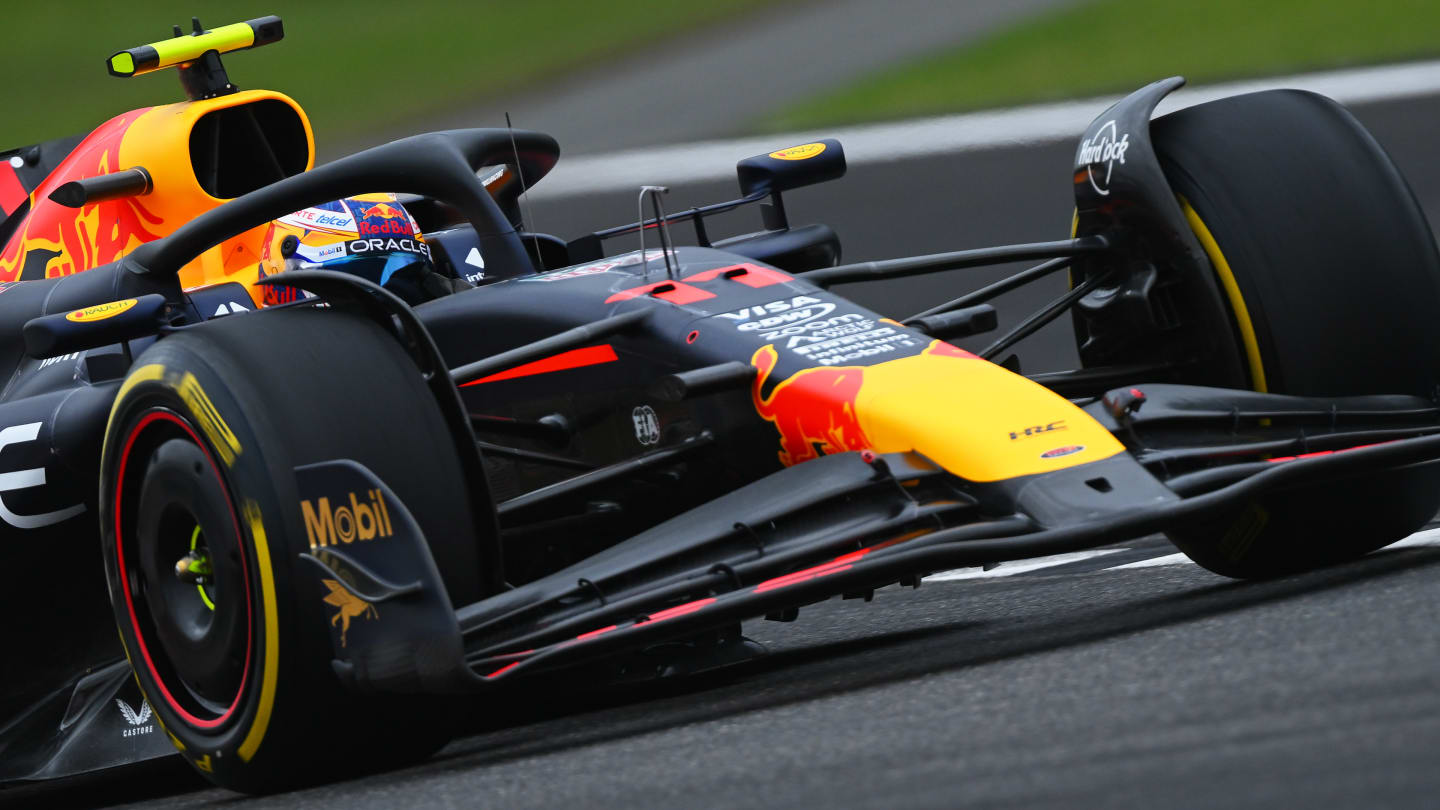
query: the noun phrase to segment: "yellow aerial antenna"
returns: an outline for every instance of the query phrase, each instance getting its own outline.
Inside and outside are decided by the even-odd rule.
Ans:
[[[271,15],[206,31],[197,18],[192,18],[193,33],[185,35],[179,26],[174,26],[174,36],[169,39],[117,52],[107,60],[108,73],[118,77],[132,77],[171,67],[178,67],[181,81],[189,98],[194,99],[208,98],[236,91],[219,59],[220,54],[257,47],[278,41],[285,36],[281,17]]]

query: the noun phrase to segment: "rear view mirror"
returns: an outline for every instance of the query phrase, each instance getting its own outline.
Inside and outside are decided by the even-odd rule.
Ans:
[[[781,192],[839,178],[845,174],[846,166],[843,148],[837,139],[824,139],[741,160],[737,165],[737,174],[742,195],[747,197],[756,194]]]

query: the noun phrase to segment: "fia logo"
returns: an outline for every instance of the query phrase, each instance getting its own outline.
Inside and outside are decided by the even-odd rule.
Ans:
[[[653,445],[659,442],[661,435],[658,417],[655,411],[649,405],[641,405],[632,410],[632,419],[636,438],[639,443],[646,446]]]
[[[152,710],[148,703],[142,699],[141,707],[138,713],[121,699],[116,697],[115,701],[129,727],[122,731],[122,736],[127,738],[152,733],[155,725],[149,722],[152,717]]]

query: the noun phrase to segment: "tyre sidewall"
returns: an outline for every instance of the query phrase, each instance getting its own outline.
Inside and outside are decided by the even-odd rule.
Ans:
[[[1431,230],[1407,183],[1381,146],[1347,110],[1328,98],[1303,91],[1267,91],[1197,105],[1157,119],[1151,127],[1156,151],[1173,189],[1194,208],[1227,259],[1252,324],[1269,392],[1307,396],[1378,394],[1435,395],[1440,357],[1440,264]]]
[[[217,784],[248,792],[263,792],[285,786],[293,769],[284,760],[296,756],[324,768],[324,751],[294,751],[285,743],[293,737],[310,738],[310,734],[292,735],[286,727],[296,718],[339,709],[339,684],[328,668],[329,641],[318,599],[300,600],[289,561],[303,549],[290,547],[291,529],[300,522],[292,463],[263,411],[252,405],[264,400],[246,393],[244,376],[216,368],[214,362],[179,338],[169,338],[145,353],[112,409],[102,463],[101,522],[106,570],[117,618],[128,615],[116,562],[116,507],[111,498],[124,447],[110,438],[126,436],[139,417],[157,407],[170,410],[191,425],[229,491],[248,571],[251,628],[255,628],[244,690],[234,714],[219,728],[207,731],[185,721],[164,696],[153,672],[139,653],[135,627],[127,621],[118,622],[126,653],[158,720],[189,763]],[[306,703],[303,711],[292,710],[290,703]],[[242,398],[253,407],[241,408]]]

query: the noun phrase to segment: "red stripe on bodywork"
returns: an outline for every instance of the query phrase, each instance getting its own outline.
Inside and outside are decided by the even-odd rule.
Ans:
[[[578,642],[594,638],[617,629],[618,625],[611,625],[606,627],[578,635],[573,641]]]
[[[874,549],[868,548],[844,555],[825,563],[768,580],[761,583],[754,588],[755,594],[783,587],[849,569],[854,563]]]
[[[525,364],[462,384],[461,387],[573,369],[618,361],[618,357],[609,343],[564,352],[544,359]]]
[[[647,617],[649,622],[656,622],[675,617],[692,613],[716,602],[716,598],[711,597],[697,600],[651,614]]]
[[[521,661],[516,661],[502,667],[488,675],[482,676],[488,679],[499,677],[504,673],[509,670],[520,665]]]
[[[6,217],[11,215],[22,206],[28,198],[28,194],[19,179],[14,167],[7,161],[0,164],[0,210],[3,210]]]
[[[753,288],[759,288],[794,280],[794,277],[782,272],[750,263],[743,263],[700,272],[686,277],[683,281],[698,282],[711,281],[727,273],[744,271],[730,277],[734,281]]]
[[[1335,450],[1318,451],[1304,454],[1266,459],[1271,463],[1286,462],[1296,460],[1323,456],[1355,450],[1364,448],[1377,446],[1389,442],[1383,442],[1379,443],[1373,443]]]
[[[689,284],[666,281],[649,284],[615,293],[606,299],[607,304],[630,299],[649,294],[654,297],[678,305],[685,305],[717,297],[712,293]]]

